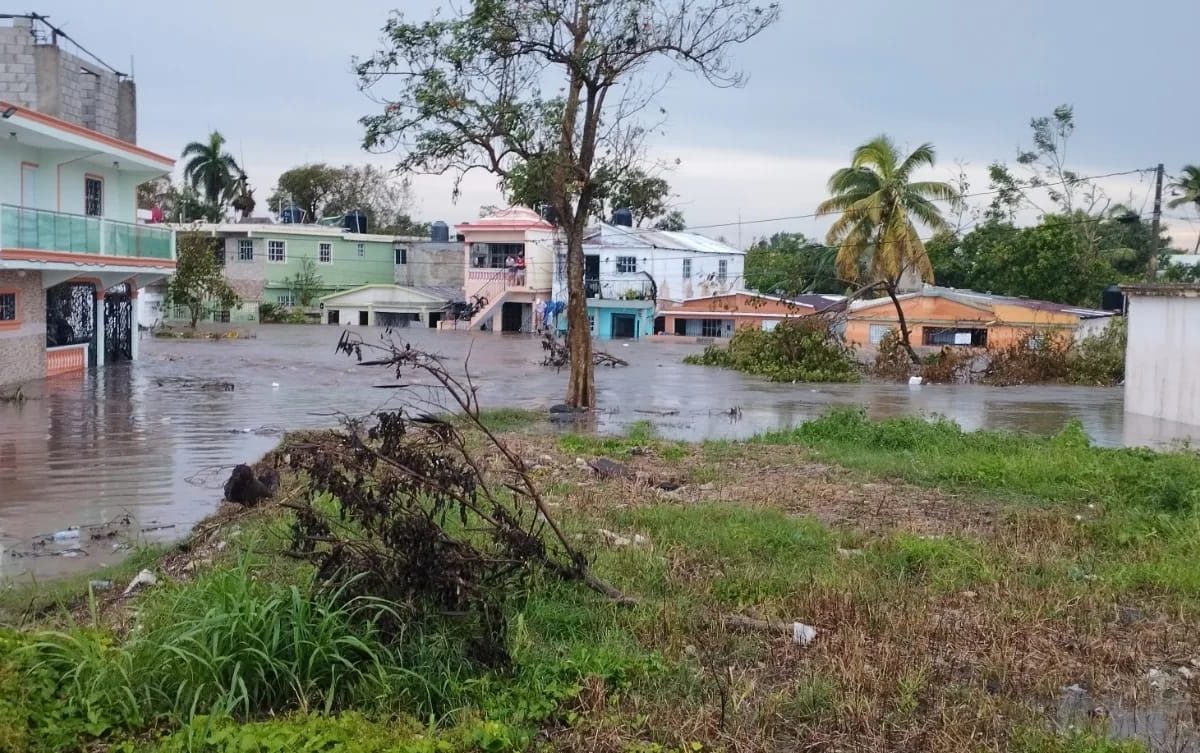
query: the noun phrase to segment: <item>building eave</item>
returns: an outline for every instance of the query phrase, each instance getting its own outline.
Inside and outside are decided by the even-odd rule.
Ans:
[[[13,111],[6,121],[47,137],[63,142],[67,146],[86,149],[91,148],[114,156],[150,171],[165,173],[174,168],[175,160],[136,145],[78,125],[4,100],[0,100],[0,111]]]

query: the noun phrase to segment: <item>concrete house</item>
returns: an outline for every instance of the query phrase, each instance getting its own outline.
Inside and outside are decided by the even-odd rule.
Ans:
[[[1030,332],[1062,333],[1077,338],[1101,332],[1111,322],[1112,312],[1031,299],[994,295],[927,285],[919,291],[898,295],[914,346],[1006,347]],[[846,341],[854,346],[877,345],[889,331],[899,327],[895,306],[889,297],[856,301],[849,306],[845,332]]]
[[[458,295],[461,284],[460,244],[449,241],[356,232],[337,225],[277,223],[272,221],[205,223],[177,226],[177,230],[203,233],[223,239],[217,252],[226,277],[241,301],[232,310],[210,312],[209,320],[224,322],[257,322],[261,303],[289,307],[305,305],[298,297],[294,281],[302,272],[307,259],[320,280],[308,305],[338,311],[342,307],[337,295],[369,286],[372,290],[391,286],[450,288],[451,294],[439,304],[443,306]],[[323,321],[358,324],[358,310],[367,311],[360,301],[345,306],[348,316],[322,314]],[[172,319],[186,319],[186,311],[170,311]],[[426,308],[415,307],[408,313],[419,314]]]
[[[444,323],[443,327],[478,329],[499,332],[529,332],[535,329],[534,311],[538,303],[545,303],[551,299],[555,263],[554,244],[555,227],[532,210],[515,206],[457,226],[456,231],[463,239],[464,296],[466,301],[476,303],[479,309],[470,320]],[[509,269],[510,258],[518,265]]]
[[[726,295],[738,289],[743,283],[745,253],[722,242],[693,233],[634,228],[627,224],[628,216],[615,215],[620,224],[602,224],[589,231],[585,239],[585,288],[592,333],[599,338],[640,338],[663,330],[666,325],[660,310],[673,306],[675,301]],[[554,300],[566,302],[566,249],[561,243],[556,257]],[[558,320],[559,329],[566,329],[565,316]]]
[[[75,372],[116,360],[138,358],[136,303],[139,290],[174,271],[174,236],[170,229],[136,223],[136,189],[139,184],[171,172],[174,160],[137,146],[132,82],[122,74],[57,48],[55,35],[28,18],[16,18],[11,26],[0,26],[0,121],[7,136],[0,139],[0,385]]]
[[[711,296],[691,298],[681,301],[663,303],[658,310],[655,331],[668,336],[682,336],[708,338],[728,338],[740,329],[758,329],[769,331],[788,319],[819,313],[839,312],[845,309],[844,297],[837,295],[803,295],[788,299],[740,290]]]

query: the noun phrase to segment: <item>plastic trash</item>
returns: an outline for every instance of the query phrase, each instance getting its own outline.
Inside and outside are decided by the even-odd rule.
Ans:
[[[817,632],[815,627],[799,622],[793,622],[792,627],[792,636],[793,642],[799,645],[807,645],[815,639]]]
[[[911,386],[919,386],[923,384],[923,378],[919,376],[911,376],[908,383]]]
[[[80,538],[80,531],[76,528],[68,528],[54,533],[51,538],[55,541],[61,541],[74,540]]]
[[[277,382],[272,382],[271,386],[273,387],[271,388],[278,389],[281,385]]]
[[[154,573],[147,569],[143,569],[131,581],[123,593],[123,595],[128,595],[139,588],[145,586],[152,586],[157,584],[157,578]]]
[[[93,580],[89,582],[89,588],[95,591],[110,590],[113,585],[112,581],[106,580]]]

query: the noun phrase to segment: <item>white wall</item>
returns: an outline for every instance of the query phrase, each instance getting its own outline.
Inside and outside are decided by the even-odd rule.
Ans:
[[[84,179],[86,174],[97,175],[104,179],[103,198],[103,214],[105,218],[131,223],[136,222],[136,187],[139,181],[133,174],[86,160],[71,161],[79,153],[37,149],[0,138],[0,204],[21,205],[21,163],[28,162],[36,164],[36,209],[80,215],[84,214]]]
[[[1128,346],[1126,357],[1125,410],[1131,413],[1152,416],[1184,424],[1200,425],[1200,297],[1130,295],[1128,315]]]

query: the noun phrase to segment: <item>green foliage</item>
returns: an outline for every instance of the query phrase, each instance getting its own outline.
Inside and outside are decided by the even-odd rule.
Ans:
[[[1103,332],[1086,337],[1074,345],[1070,362],[1070,380],[1076,384],[1099,385],[1118,385],[1125,379],[1125,363],[1127,343],[1127,321],[1125,317],[1114,317]]]
[[[428,236],[428,224],[414,222],[408,214],[414,202],[408,182],[397,179],[386,171],[374,165],[351,165],[333,166],[323,163],[309,163],[287,170],[279,176],[276,187],[267,202],[271,209],[279,212],[290,201],[304,211],[306,222],[315,222],[324,217],[339,216],[356,209],[364,211],[367,215],[371,232]]]
[[[985,383],[1001,386],[1065,382],[1093,386],[1113,386],[1121,383],[1124,379],[1127,336],[1127,324],[1124,317],[1114,317],[1104,331],[1077,341],[1068,333],[1060,331],[1028,332],[1010,345],[989,351],[990,360],[982,379]]]
[[[1014,753],[1148,753],[1148,749],[1144,743],[1136,740],[1113,739],[1099,732],[1088,730],[1069,730],[1061,734],[1039,727],[1018,730],[1012,739],[1010,750]]]
[[[258,309],[259,321],[263,323],[279,323],[284,321],[286,317],[286,310],[278,304],[266,302],[259,305]]]
[[[686,218],[681,210],[675,209],[669,211],[655,222],[653,226],[655,230],[671,231],[678,232],[686,230],[687,226]]]
[[[301,260],[300,268],[294,275],[284,278],[283,283],[290,290],[298,304],[305,307],[310,306],[321,291],[323,283],[322,277],[317,271],[315,259],[306,257]]]
[[[183,177],[192,189],[198,191],[209,205],[219,205],[223,199],[234,186],[236,177],[241,171],[233,157],[224,151],[226,140],[220,132],[214,130],[210,133],[207,142],[192,142],[186,145],[182,153],[182,159],[186,160],[183,169]]]
[[[209,237],[198,233],[179,233],[177,237],[176,269],[169,282],[166,297],[170,304],[187,308],[190,316],[190,326],[194,329],[201,314],[208,308],[228,309],[237,304],[238,296],[226,280],[217,256],[221,239]]]
[[[617,178],[608,194],[608,206],[612,211],[623,208],[631,210],[635,226],[640,227],[645,223],[664,216],[668,211],[667,201],[670,197],[670,187],[667,181],[660,176],[651,175],[639,168],[632,168]]]
[[[1172,512],[1191,509],[1200,501],[1200,464],[1194,451],[1157,452],[1141,449],[1109,449],[1090,446],[1079,425],[1071,425],[1054,437],[990,431],[965,432],[956,424],[945,419],[897,418],[872,423],[861,410],[839,409],[787,432],[766,435],[760,440],[772,443],[796,443],[811,446],[844,465],[921,484],[942,485],[1033,498],[1047,502],[1101,503],[1115,507]]]
[[[1115,270],[1102,256],[1085,246],[1077,231],[1077,221],[1071,217],[1046,216],[1039,225],[1014,231],[1010,226],[1001,225],[986,231],[991,242],[981,237],[977,252],[973,253],[972,283],[996,294],[1025,296],[1030,298],[1095,307],[1099,304],[1101,291],[1115,278]]]
[[[656,438],[652,424],[647,421],[638,421],[630,425],[624,436],[609,436],[593,434],[565,434],[559,440],[559,446],[566,452],[574,454],[604,456],[612,458],[628,458],[633,456],[634,452],[648,450],[659,456],[669,460],[678,459],[686,455],[687,449],[683,443],[666,441]]]
[[[747,287],[762,293],[787,297],[806,293],[827,292],[840,292],[846,284],[838,280],[835,267],[836,249],[813,241],[798,233],[776,233],[768,239],[758,241],[747,251],[745,259],[745,275]]]
[[[781,322],[774,330],[743,329],[736,331],[727,346],[709,345],[703,353],[685,357],[685,363],[730,368],[782,382],[854,382],[861,379],[852,348],[848,347],[825,317],[812,315]]]

